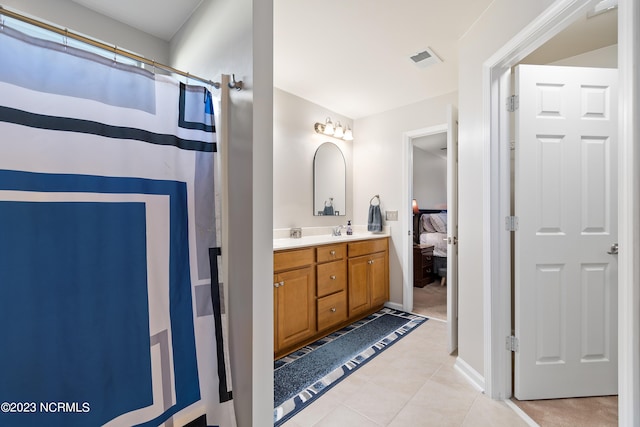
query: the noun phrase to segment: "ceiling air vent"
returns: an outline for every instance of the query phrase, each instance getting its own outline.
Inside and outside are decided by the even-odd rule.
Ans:
[[[429,48],[426,48],[425,50],[410,56],[410,58],[416,66],[421,67],[419,68],[424,68],[433,64],[437,63],[442,62],[440,58]]]

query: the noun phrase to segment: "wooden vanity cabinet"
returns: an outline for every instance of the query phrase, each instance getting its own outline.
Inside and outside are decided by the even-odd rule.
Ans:
[[[348,249],[349,317],[354,317],[382,306],[389,298],[388,248],[388,239],[378,239],[349,243]]]
[[[314,258],[314,252],[312,248],[279,252],[274,254],[274,349],[276,353],[283,349],[291,347],[315,335],[317,331],[316,324],[316,303],[315,298],[316,290]]]
[[[301,249],[274,251],[274,356],[278,358],[333,332],[379,309],[389,299],[388,248],[388,237],[376,239],[323,245]]]

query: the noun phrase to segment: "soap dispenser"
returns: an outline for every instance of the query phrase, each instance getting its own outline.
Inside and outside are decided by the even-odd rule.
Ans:
[[[351,227],[351,222],[352,221],[348,220],[346,229],[346,233],[347,235],[351,235],[353,234],[352,225]]]

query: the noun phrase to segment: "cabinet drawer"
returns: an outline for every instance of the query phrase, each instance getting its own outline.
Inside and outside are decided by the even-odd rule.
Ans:
[[[346,292],[344,291],[321,298],[317,300],[317,313],[318,331],[323,330],[343,322],[347,320],[347,303]]]
[[[422,266],[426,267],[428,266],[432,266],[433,264],[433,259],[431,255],[423,255],[422,258]]]
[[[388,244],[387,238],[382,238],[384,239],[379,239],[362,241],[350,243],[348,245],[348,257],[354,257],[359,256],[371,253],[379,252],[387,250]]]
[[[317,247],[317,262],[320,263],[332,261],[339,260],[344,258],[346,254],[346,245],[342,244],[336,245],[326,245]]]
[[[314,263],[314,248],[306,248],[304,249],[285,251],[278,251],[274,253],[274,272],[310,265]]]
[[[317,265],[317,296],[320,297],[346,289],[346,261],[338,261]]]

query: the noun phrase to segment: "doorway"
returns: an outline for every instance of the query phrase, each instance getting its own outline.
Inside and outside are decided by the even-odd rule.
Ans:
[[[446,116],[448,123],[431,127],[408,132],[403,135],[404,167],[404,175],[403,196],[406,201],[407,215],[404,222],[406,226],[405,237],[403,244],[403,310],[412,312],[414,305],[413,291],[414,285],[414,223],[416,227],[415,233],[419,233],[418,222],[412,207],[412,201],[414,197],[413,178],[414,174],[414,162],[413,158],[414,140],[435,135],[446,135],[446,213],[439,208],[431,212],[440,214],[440,218],[445,224],[440,226],[440,239],[446,239],[446,247],[439,249],[444,251],[445,257],[441,257],[439,267],[445,267],[442,272],[446,286],[446,318],[448,333],[448,350],[450,354],[457,350],[458,344],[458,281],[457,266],[458,248],[457,244],[458,222],[457,208],[458,204],[458,166],[458,136],[458,112],[456,107],[448,104]],[[429,254],[423,254],[417,259],[423,259]],[[441,273],[439,269],[437,278]]]
[[[485,360],[485,371],[487,391],[494,398],[503,399],[511,396],[511,352],[505,351],[504,337],[511,334],[510,282],[511,270],[510,265],[502,260],[510,259],[510,235],[504,229],[504,219],[510,212],[510,196],[503,186],[492,186],[485,213],[491,218],[488,233],[497,233],[486,246],[492,270],[485,280],[485,293],[490,296],[485,300],[485,332],[489,340]],[[509,69],[529,53],[562,30],[588,10],[590,3],[586,1],[575,2],[559,1],[528,27],[520,33],[486,62],[486,74],[485,87],[491,95],[490,114],[487,118],[487,125],[491,128],[490,143],[487,147],[488,155],[485,164],[496,182],[509,182],[509,117],[502,109],[509,90]],[[631,396],[631,385],[638,382],[630,375],[635,369],[627,364],[620,374],[621,408],[620,420],[633,415],[634,406],[623,403],[623,389]],[[631,304],[625,305],[621,296],[620,332],[628,334],[635,326],[630,323]],[[633,276],[630,271],[630,259],[626,258],[626,264],[620,263],[620,269],[630,280]],[[628,46],[633,44],[632,40],[622,38],[621,43],[628,47],[620,49],[629,59]],[[628,80],[629,66],[621,66],[620,74]],[[620,174],[622,188],[631,186],[624,174]],[[621,149],[628,152],[630,140],[621,140]],[[627,219],[632,209],[628,208],[620,214],[621,219]],[[635,162],[622,162],[621,167],[633,169]],[[623,128],[630,132],[633,127],[629,122],[623,120]],[[622,96],[622,104],[627,104],[633,96]],[[620,228],[620,237],[626,236],[625,229]],[[621,363],[627,360],[629,356],[621,355]],[[626,232],[632,232],[633,228],[627,228]],[[628,375],[622,375],[626,370]]]
[[[515,214],[518,224],[514,231],[514,302],[515,338],[519,344],[514,351],[514,395],[516,402],[585,396],[612,396],[617,394],[617,255],[609,249],[610,242],[617,242],[617,71],[614,62],[612,69],[542,65],[519,65],[516,69],[516,91],[520,101],[515,113]],[[568,406],[565,416],[572,407],[582,407],[582,413],[599,406],[591,399],[573,399],[556,402],[538,402],[544,406]],[[609,425],[617,420],[617,410],[605,412],[607,418],[596,424]],[[609,397],[609,408],[616,408],[616,397]],[[572,419],[569,424],[580,424]]]
[[[412,138],[413,172],[412,176],[413,214],[413,287],[413,312],[433,319],[447,321],[446,255],[446,233],[439,233],[431,222],[432,215],[437,215],[441,218],[446,215],[447,207],[447,131]]]

